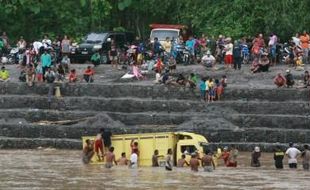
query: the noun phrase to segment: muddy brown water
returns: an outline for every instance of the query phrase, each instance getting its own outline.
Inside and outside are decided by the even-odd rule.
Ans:
[[[0,190],[15,189],[48,189],[70,189],[74,190],[79,189],[86,189],[90,190],[95,189],[158,189],[179,190],[188,189],[192,190],[197,189],[208,189],[221,190],[234,189],[238,190],[259,189],[269,190],[274,189],[310,189],[310,173],[302,170],[300,164],[298,170],[289,170],[287,167],[287,160],[285,160],[285,170],[276,170],[273,165],[272,154],[268,153],[263,153],[261,160],[262,168],[253,168],[249,167],[250,159],[250,153],[241,153],[239,160],[239,166],[236,168],[227,168],[221,165],[212,173],[204,173],[201,168],[199,172],[191,172],[189,168],[175,168],[170,172],[166,171],[162,168],[142,167],[136,170],[125,167],[116,166],[111,169],[107,169],[99,165],[82,165],[80,157],[82,152],[78,151],[69,151],[61,150],[45,149],[43,150],[0,150]]]

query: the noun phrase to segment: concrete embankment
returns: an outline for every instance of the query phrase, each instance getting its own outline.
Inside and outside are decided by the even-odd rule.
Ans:
[[[153,85],[149,86],[140,84],[115,83],[109,84],[59,84],[63,98],[53,98],[50,105],[47,100],[48,85],[43,84],[30,87],[22,83],[0,83],[0,148],[24,148],[49,147],[75,149],[81,148],[81,135],[93,135],[102,127],[109,128],[114,134],[173,131],[190,131],[204,135],[214,145],[237,144],[241,150],[251,150],[255,145],[260,144],[264,150],[270,151],[276,144],[286,145],[290,141],[301,144],[310,142],[310,118],[309,91],[305,89],[281,89],[239,88],[227,88],[221,101],[210,103],[205,103],[200,100],[198,90],[194,89],[175,87],[169,87],[162,85]]]

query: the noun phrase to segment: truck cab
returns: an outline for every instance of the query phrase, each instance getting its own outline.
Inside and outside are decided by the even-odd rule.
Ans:
[[[184,35],[185,33],[186,26],[184,25],[178,25],[160,24],[151,24],[150,27],[152,29],[150,35],[150,39],[152,44],[154,42],[154,38],[158,38],[159,42],[162,43],[166,40],[167,37],[169,37],[171,41],[172,39],[176,40],[179,40],[179,37]]]

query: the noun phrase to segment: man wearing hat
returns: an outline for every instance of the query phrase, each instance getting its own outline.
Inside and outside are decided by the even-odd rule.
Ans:
[[[5,70],[7,69],[3,66],[0,71],[0,82],[5,82],[9,80],[9,74],[8,70]]]
[[[203,64],[207,67],[209,67],[213,68],[215,64],[215,58],[212,54],[211,56],[211,52],[208,50],[206,55],[203,56],[202,59]]]

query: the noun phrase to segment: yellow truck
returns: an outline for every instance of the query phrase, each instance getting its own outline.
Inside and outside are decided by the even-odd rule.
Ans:
[[[201,157],[204,151],[207,147],[208,142],[204,136],[196,134],[187,132],[168,132],[164,133],[148,133],[134,134],[114,135],[111,137],[112,145],[115,149],[114,151],[116,159],[120,158],[122,153],[125,152],[128,159],[131,153],[131,148],[130,144],[132,140],[138,143],[139,152],[140,152],[138,164],[141,166],[152,166],[152,157],[156,148],[159,152],[159,155],[165,156],[167,153],[167,151],[170,147],[173,151],[174,159],[174,164],[176,165],[177,160],[181,158],[182,154],[186,154],[186,160],[189,160],[191,153],[198,152]],[[86,139],[95,140],[95,136],[83,136],[82,139],[84,148]],[[99,164],[104,163],[97,160],[97,155],[95,154],[92,159],[92,164]],[[159,159],[159,164],[162,165],[165,163],[164,157]]]

